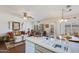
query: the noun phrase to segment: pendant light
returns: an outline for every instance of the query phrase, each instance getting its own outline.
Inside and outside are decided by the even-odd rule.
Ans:
[[[64,19],[64,12],[68,12],[72,11],[71,6],[72,5],[68,5],[67,4],[66,9],[62,8],[62,16],[60,22],[60,23],[64,21],[65,22],[69,21],[66,19]]]
[[[27,19],[27,14],[28,13],[24,12],[24,16],[23,19]]]

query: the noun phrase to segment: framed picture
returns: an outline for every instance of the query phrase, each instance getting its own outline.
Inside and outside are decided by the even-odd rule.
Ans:
[[[20,22],[12,22],[12,30],[17,31],[15,30],[20,30]]]

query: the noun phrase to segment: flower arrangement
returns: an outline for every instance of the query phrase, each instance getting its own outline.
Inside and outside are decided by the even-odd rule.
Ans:
[[[71,35],[68,33],[66,33],[64,37],[64,38],[68,40],[71,39]]]
[[[13,39],[14,37],[14,36],[13,32],[9,32],[7,33],[8,39]]]

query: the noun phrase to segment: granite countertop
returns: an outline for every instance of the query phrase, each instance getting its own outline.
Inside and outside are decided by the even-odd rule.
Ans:
[[[78,43],[67,41],[57,39],[51,38],[47,37],[49,38],[45,37],[25,37],[26,41],[28,41],[26,40],[33,42],[31,43],[37,44],[45,48],[58,53],[62,53],[66,52],[71,53],[78,53],[79,51],[79,43]]]

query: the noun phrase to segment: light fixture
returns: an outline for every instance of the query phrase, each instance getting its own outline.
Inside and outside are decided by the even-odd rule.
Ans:
[[[75,19],[78,17],[73,17]]]
[[[63,15],[64,9],[62,7],[62,15],[61,20],[58,21],[61,23],[64,21]]]
[[[60,22],[61,23],[65,20],[62,19],[58,21]]]
[[[25,17],[23,17],[23,19],[28,19]]]
[[[64,22],[67,22],[69,20],[65,19]]]
[[[72,5],[67,5],[66,8],[68,11],[72,11],[71,6]]]
[[[27,14],[28,13],[24,12],[24,16],[23,19],[27,19]]]
[[[23,20],[24,19],[30,19],[28,18],[33,19],[32,14],[31,16],[30,12],[24,12]]]
[[[62,22],[67,22],[68,21],[67,18],[64,18],[64,14],[65,12],[69,12],[73,10],[70,8],[72,6],[68,5],[67,4],[66,8],[62,8],[61,12],[62,10],[62,15],[60,21],[59,19],[60,25],[60,34],[62,34],[62,25],[61,27],[62,23]],[[64,24],[65,24],[66,23],[64,23]],[[61,37],[60,36],[60,38],[61,38]],[[61,39],[60,40],[61,42]]]
[[[70,8],[71,6],[72,5],[67,5],[66,8]]]
[[[65,22],[69,21],[66,19],[64,19],[64,12],[68,12],[72,11],[71,6],[72,5],[68,5],[67,4],[66,9],[62,8],[62,17],[60,21],[60,23],[64,21]]]

